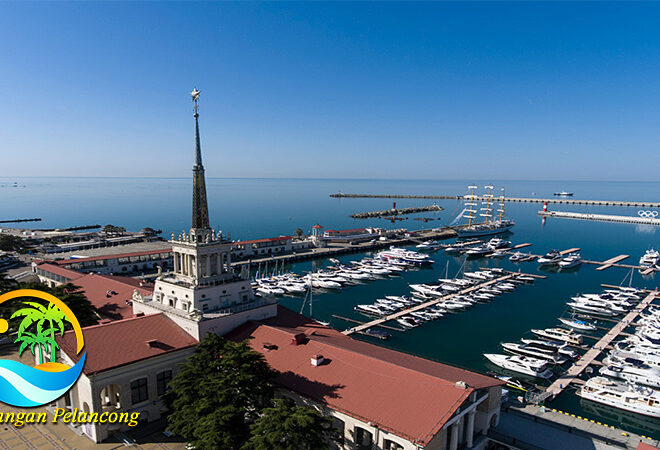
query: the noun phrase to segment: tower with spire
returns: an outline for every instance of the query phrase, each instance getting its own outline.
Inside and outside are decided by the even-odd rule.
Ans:
[[[205,180],[205,171],[202,160],[199,126],[199,92],[196,88],[191,92],[195,123],[195,160],[193,168],[192,223],[189,232],[182,231],[177,237],[173,233],[171,240],[174,264],[173,272],[157,277],[152,296],[143,298],[138,294],[134,295],[133,313],[165,313],[196,339],[200,339],[208,332],[223,334],[249,320],[259,320],[277,315],[275,299],[256,297],[249,282],[234,274],[231,263],[231,241],[210,227]]]

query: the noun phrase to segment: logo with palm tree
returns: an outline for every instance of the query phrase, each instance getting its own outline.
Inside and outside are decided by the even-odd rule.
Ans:
[[[0,401],[14,406],[25,407],[39,406],[50,403],[64,394],[75,384],[81,373],[86,357],[86,352],[83,352],[84,340],[79,322],[69,307],[59,299],[51,294],[33,289],[19,289],[0,295],[0,304],[16,298],[29,298],[45,300],[45,304],[34,301],[23,301],[22,306],[11,315],[10,319],[20,319],[14,342],[19,344],[19,357],[28,347],[34,356],[39,358],[39,364],[33,367],[14,360],[0,359]],[[76,342],[76,353],[80,357],[73,367],[56,361],[58,346],[56,335],[64,335],[66,325],[71,326]],[[0,317],[0,334],[9,330],[9,322]]]
[[[64,321],[71,323],[64,313],[54,303],[50,303],[46,306],[35,302],[23,302],[24,307],[13,313],[10,319],[22,317],[17,333],[16,343],[20,342],[19,355],[29,346],[31,352],[36,358],[38,349],[40,365],[44,363],[44,353],[50,348],[50,362],[56,362],[56,350],[60,348],[55,339],[55,333],[59,331],[60,336],[64,334]]]

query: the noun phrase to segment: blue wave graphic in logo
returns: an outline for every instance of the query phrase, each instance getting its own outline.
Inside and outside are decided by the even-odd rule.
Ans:
[[[0,401],[17,407],[33,407],[49,403],[60,397],[70,389],[80,376],[86,357],[85,351],[78,362],[72,367],[64,371],[56,372],[42,370],[11,360],[0,360]]]

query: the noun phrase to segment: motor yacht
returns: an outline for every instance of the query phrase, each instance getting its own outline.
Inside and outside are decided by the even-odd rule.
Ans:
[[[531,347],[542,349],[551,349],[556,351],[563,356],[572,359],[576,359],[579,355],[577,352],[569,347],[566,342],[561,341],[530,339],[521,339],[521,342]]]
[[[549,361],[555,364],[564,364],[568,359],[558,354],[557,350],[549,349],[542,349],[540,348],[517,343],[502,343],[501,345],[505,350],[515,354],[525,355],[540,359]]]
[[[476,246],[471,248],[464,252],[469,257],[477,257],[486,255],[493,252],[492,248],[484,244],[485,245]]]
[[[581,331],[594,331],[597,329],[595,325],[589,322],[584,321],[576,319],[569,319],[559,318],[559,321],[563,324],[571,328]]]
[[[485,244],[488,246],[494,249],[500,249],[509,247],[511,245],[511,241],[504,240],[500,238],[492,238]]]
[[[651,267],[657,264],[660,259],[660,253],[659,251],[652,249],[646,251],[644,255],[640,258],[639,263],[640,266]]]
[[[656,418],[660,418],[660,391],[655,390],[647,387],[633,386],[623,382],[611,380],[601,376],[591,378],[577,391],[577,395],[582,398],[611,406],[617,408]]]
[[[656,389],[660,388],[660,370],[649,365],[639,360],[630,359],[626,360],[621,360],[610,356],[608,359],[608,365],[601,367],[600,374],[608,377],[626,380],[631,382],[643,384],[652,387]]]
[[[548,328],[544,329],[532,329],[531,332],[538,336],[552,340],[557,340],[566,342],[571,344],[578,345],[582,343],[583,337],[582,335],[574,333],[572,330],[568,330],[561,328]]]
[[[563,258],[559,263],[559,267],[562,269],[566,269],[578,267],[582,264],[582,259],[580,253],[572,253]]]
[[[551,377],[553,374],[551,370],[547,368],[545,360],[530,357],[522,355],[517,355],[509,356],[501,354],[484,354],[485,357],[494,364],[502,368],[516,372],[532,376],[546,379]]]
[[[556,250],[552,250],[547,253],[539,258],[538,259],[538,263],[541,265],[554,265],[558,264],[563,258],[561,254]]]
[[[610,309],[592,305],[590,305],[580,302],[570,302],[566,304],[576,311],[591,315],[597,315],[602,316],[609,317],[613,316],[617,314]]]

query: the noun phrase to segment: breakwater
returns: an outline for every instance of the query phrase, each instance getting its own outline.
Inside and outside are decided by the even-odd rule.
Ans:
[[[507,197],[503,200],[507,202],[526,203],[570,204],[579,205],[608,206],[639,207],[643,207],[660,208],[660,202],[632,201],[602,200],[574,199],[570,199],[562,197],[552,198],[537,198]],[[456,200],[463,200],[465,196],[431,195],[409,195],[387,194],[353,194],[338,193],[329,195],[333,198],[375,198],[398,199],[433,199]],[[484,201],[485,197],[478,197],[477,200]],[[496,200],[499,200],[499,196]]]
[[[412,207],[396,209],[392,209],[377,211],[359,213],[351,214],[350,216],[351,218],[362,219],[380,217],[388,217],[402,215],[413,214],[423,212],[435,212],[443,210],[443,208],[437,205],[430,205],[432,206],[416,207]]]

